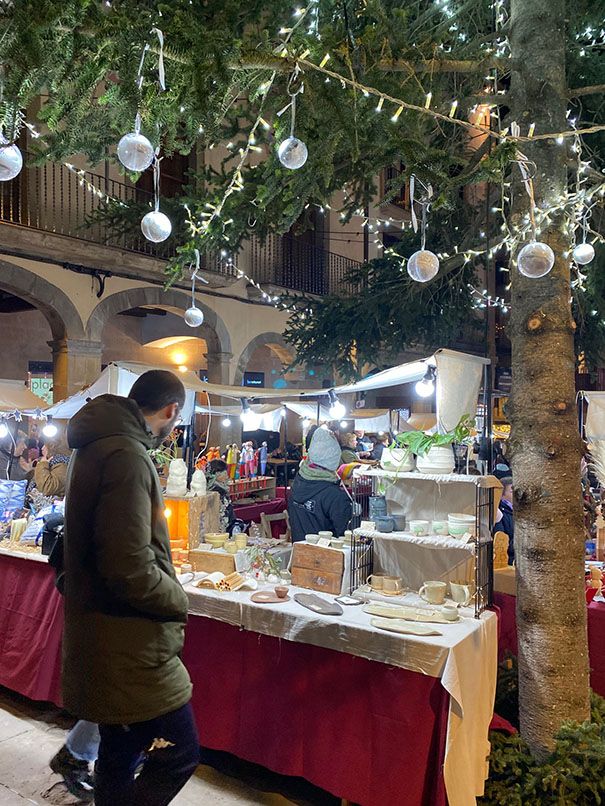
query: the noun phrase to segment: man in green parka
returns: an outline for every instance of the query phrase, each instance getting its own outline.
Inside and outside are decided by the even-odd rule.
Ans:
[[[190,777],[199,762],[199,744],[190,703],[192,689],[189,675],[180,659],[189,600],[174,574],[159,478],[147,452],[170,433],[186,400],[182,382],[169,371],[152,371],[141,375],[126,398],[106,394],[92,400],[69,422],[68,435],[69,446],[75,450],[67,477],[64,549],[65,579],[65,616],[62,684],[65,707],[77,717],[99,723],[101,740],[95,772],[95,803],[99,806],[161,806],[170,802]],[[135,770],[143,759],[144,766],[135,781]]]

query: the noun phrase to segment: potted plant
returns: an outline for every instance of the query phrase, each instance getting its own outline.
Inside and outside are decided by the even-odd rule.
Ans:
[[[453,472],[455,463],[452,444],[467,442],[471,435],[471,430],[474,426],[474,420],[468,415],[464,415],[455,428],[449,432],[429,434],[421,431],[410,431],[397,435],[396,440],[398,445],[406,447],[417,456],[417,468],[421,473],[446,474]]]

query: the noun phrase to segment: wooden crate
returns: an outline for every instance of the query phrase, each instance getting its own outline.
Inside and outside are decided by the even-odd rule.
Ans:
[[[235,560],[233,555],[211,551],[207,551],[200,549],[194,549],[189,551],[189,559],[194,571],[203,571],[209,573],[219,571],[227,575],[232,574],[235,570]]]
[[[173,541],[184,541],[182,548],[194,549],[200,545],[203,534],[219,532],[219,495],[215,492],[211,492],[206,495],[186,498],[165,498],[165,513],[168,525],[170,538],[175,548],[178,546]]]
[[[291,569],[293,585],[332,594],[341,594],[344,567],[344,556],[342,552],[296,541],[293,546],[292,568]]]

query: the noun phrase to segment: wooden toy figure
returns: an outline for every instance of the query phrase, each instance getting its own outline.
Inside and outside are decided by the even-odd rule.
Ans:
[[[238,446],[234,443],[229,445],[227,451],[227,456],[226,460],[228,467],[228,474],[230,479],[235,479],[238,460],[239,454]]]
[[[245,442],[242,447],[242,453],[240,463],[244,465],[244,475],[248,477],[254,477],[254,451],[252,442]]]
[[[267,442],[263,441],[258,451],[258,456],[261,476],[265,476],[266,472],[267,461],[268,455],[268,451]]]
[[[239,478],[245,478],[246,474],[246,462],[245,455],[246,443],[242,443],[239,460],[238,466],[239,470]]]
[[[589,583],[590,587],[597,590],[596,596],[601,596],[603,587],[603,572],[598,568],[593,566],[590,571],[590,578]]]

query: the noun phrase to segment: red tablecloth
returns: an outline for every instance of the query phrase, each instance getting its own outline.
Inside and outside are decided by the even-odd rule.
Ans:
[[[588,606],[588,631],[589,659],[591,671],[590,677],[592,690],[605,698],[605,603],[591,602]],[[499,651],[500,659],[507,651],[517,655],[518,650],[517,641],[516,614],[516,597],[507,593],[494,592],[494,602],[500,609],[499,638]]]
[[[236,501],[234,504],[234,511],[235,517],[247,522],[251,521],[256,523],[260,523],[262,513],[269,515],[280,513],[287,509],[285,496],[273,499],[268,501],[238,506]],[[284,523],[276,522],[271,524],[273,537],[279,538],[285,531]]]
[[[368,806],[404,803],[408,806],[445,806],[446,798],[442,770],[450,698],[437,679],[335,651],[247,632],[205,617],[190,616],[183,655],[194,684],[193,704],[202,744],[259,764],[282,774],[301,776],[339,797]],[[47,564],[0,555],[0,684],[31,698],[60,704],[59,675],[63,601],[54,587],[54,573]]]

